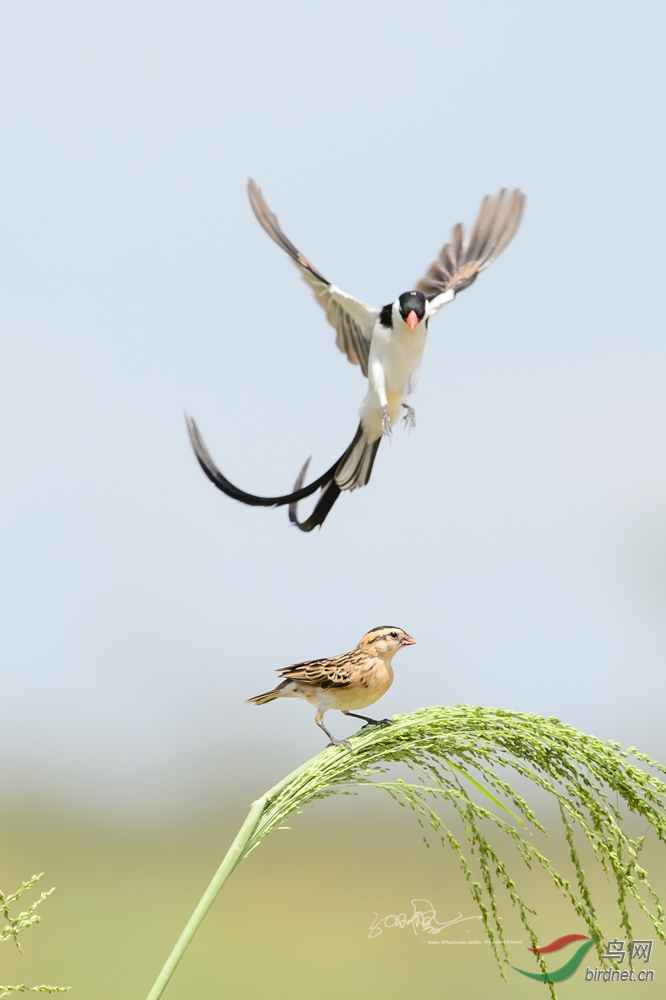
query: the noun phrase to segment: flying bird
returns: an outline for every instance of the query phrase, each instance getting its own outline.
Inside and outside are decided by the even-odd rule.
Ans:
[[[345,715],[363,720],[368,725],[390,725],[391,719],[375,720],[351,710],[365,708],[379,699],[390,687],[394,678],[392,658],[404,646],[415,644],[415,640],[402,629],[394,626],[383,626],[372,629],[364,635],[354,650],[332,658],[313,660],[295,664],[277,671],[283,679],[275,689],[249,699],[249,703],[261,705],[280,698],[302,698],[316,707],[315,722],[325,733],[333,744],[352,748],[348,740],[339,740],[330,733],[323,722],[324,714],[331,709],[341,710]]]
[[[289,506],[289,519],[303,532],[321,526],[341,492],[367,485],[382,437],[391,438],[393,426],[402,416],[409,430],[415,425],[415,412],[409,401],[417,385],[430,320],[499,256],[514,236],[521,218],[525,197],[519,189],[485,197],[468,238],[461,223],[455,226],[447,244],[414,289],[405,292],[383,307],[369,306],[332,285],[286,236],[253,179],[248,181],[250,205],[263,229],[291,258],[336,332],[336,345],[352,364],[359,365],[368,382],[368,391],[360,406],[360,421],[353,440],[337,461],[317,479],[304,486],[310,458],[304,465],[290,494],[273,497],[260,497],[239,489],[222,474],[210,455],[193,418],[187,418],[188,432],[197,458],[205,474],[225,494],[245,504],[255,506]],[[309,518],[299,522],[296,504],[318,490],[322,491]]]

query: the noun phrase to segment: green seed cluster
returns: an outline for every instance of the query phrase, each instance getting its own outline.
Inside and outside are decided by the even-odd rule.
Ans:
[[[18,937],[22,931],[40,921],[40,915],[36,913],[37,907],[53,892],[54,888],[44,892],[24,910],[13,917],[10,912],[11,905],[19,900],[23,893],[37,883],[42,875],[33,875],[28,881],[22,883],[21,887],[14,893],[5,896],[0,890],[0,910],[6,923],[0,931],[0,943],[5,942],[11,939],[20,948]],[[7,985],[0,985],[0,998],[6,997],[13,993],[27,992],[50,993],[61,993],[69,991],[70,987],[59,987],[44,985],[29,987],[24,984],[11,986]]]
[[[425,831],[428,826],[455,852],[481,916],[502,975],[508,960],[495,888],[502,885],[517,909],[533,948],[539,945],[529,916],[535,913],[521,898],[502,858],[481,829],[488,824],[510,837],[525,865],[540,865],[586,923],[591,937],[604,940],[573,832],[578,826],[602,868],[615,882],[621,925],[628,938],[633,937],[627,902],[632,899],[651,921],[659,939],[666,944],[663,909],[638,858],[646,835],[634,840],[622,829],[621,808],[642,818],[662,842],[666,842],[666,768],[642,753],[584,734],[557,719],[491,708],[462,705],[425,708],[409,715],[395,716],[390,726],[365,729],[352,738],[352,751],[331,746],[271,792],[260,820],[242,853],[244,857],[292,814],[322,798],[368,784],[386,791],[396,802],[413,810]],[[555,798],[575,875],[573,882],[560,874],[529,838],[529,826],[547,832],[527,803],[502,776],[510,772],[528,780]],[[480,880],[475,879],[468,855],[436,808],[439,803],[455,810],[462,823],[468,851],[476,856]],[[389,778],[394,764],[403,764],[414,774],[414,781]],[[489,808],[478,804],[470,795],[473,787],[489,800]]]

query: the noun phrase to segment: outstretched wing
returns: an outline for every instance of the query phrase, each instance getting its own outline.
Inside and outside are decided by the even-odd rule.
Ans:
[[[266,232],[291,258],[299,269],[301,275],[310,287],[319,303],[325,311],[329,321],[336,331],[336,346],[345,354],[351,363],[360,365],[364,375],[368,375],[368,360],[371,338],[375,322],[380,310],[347,295],[327,280],[298,250],[281,229],[278,219],[268,206],[259,187],[250,178],[247,189],[251,206],[258,221]]]
[[[336,688],[347,687],[351,683],[353,672],[353,663],[349,654],[344,654],[339,657],[302,662],[283,668],[278,671],[281,677],[286,680],[291,680],[321,688]]]
[[[495,197],[485,196],[475,223],[467,241],[463,225],[459,223],[453,229],[450,240],[442,249],[439,256],[416,286],[430,301],[429,315],[433,315],[442,306],[453,299],[455,295],[473,283],[480,272],[490,265],[506,247],[513,237],[519,225],[525,202],[525,195],[518,189],[507,195],[506,189],[502,189]]]

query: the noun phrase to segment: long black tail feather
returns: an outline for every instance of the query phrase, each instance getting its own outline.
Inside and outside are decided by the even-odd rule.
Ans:
[[[262,497],[251,494],[239,489],[225,477],[217,467],[210,454],[202,438],[194,419],[186,415],[186,420],[189,437],[197,459],[204,473],[216,487],[230,497],[247,505],[273,507],[296,503],[300,500],[306,498],[327,485],[332,480],[340,460],[336,460],[333,466],[313,482],[303,488],[301,476],[298,489],[287,495],[275,497]],[[309,458],[302,473],[303,479],[309,463]]]
[[[333,468],[324,475],[325,481],[322,485],[322,492],[310,516],[303,521],[298,521],[297,508],[298,500],[294,499],[289,506],[289,521],[302,531],[309,532],[316,527],[321,527],[340,494],[344,490],[357,488],[364,485],[369,481],[376,455],[381,439],[369,444],[364,439],[362,424],[359,423],[355,436],[350,444]],[[307,459],[294,485],[294,498],[300,492],[311,459]],[[351,463],[350,468],[345,468],[348,458]],[[338,485],[341,478],[343,485]]]
[[[298,520],[297,509],[297,501],[293,501],[289,506],[288,512],[290,522],[304,532],[312,531],[315,527],[322,525],[341,492],[334,478],[335,467],[328,483],[322,485],[322,493],[310,516],[302,522]],[[294,492],[300,491],[310,460],[308,457],[295,483]],[[335,464],[337,468],[341,460]]]

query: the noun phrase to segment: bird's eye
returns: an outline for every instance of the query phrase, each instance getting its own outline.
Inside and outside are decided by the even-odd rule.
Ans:
[[[397,632],[393,631],[390,633],[390,637],[396,639],[398,638],[398,636]]]

